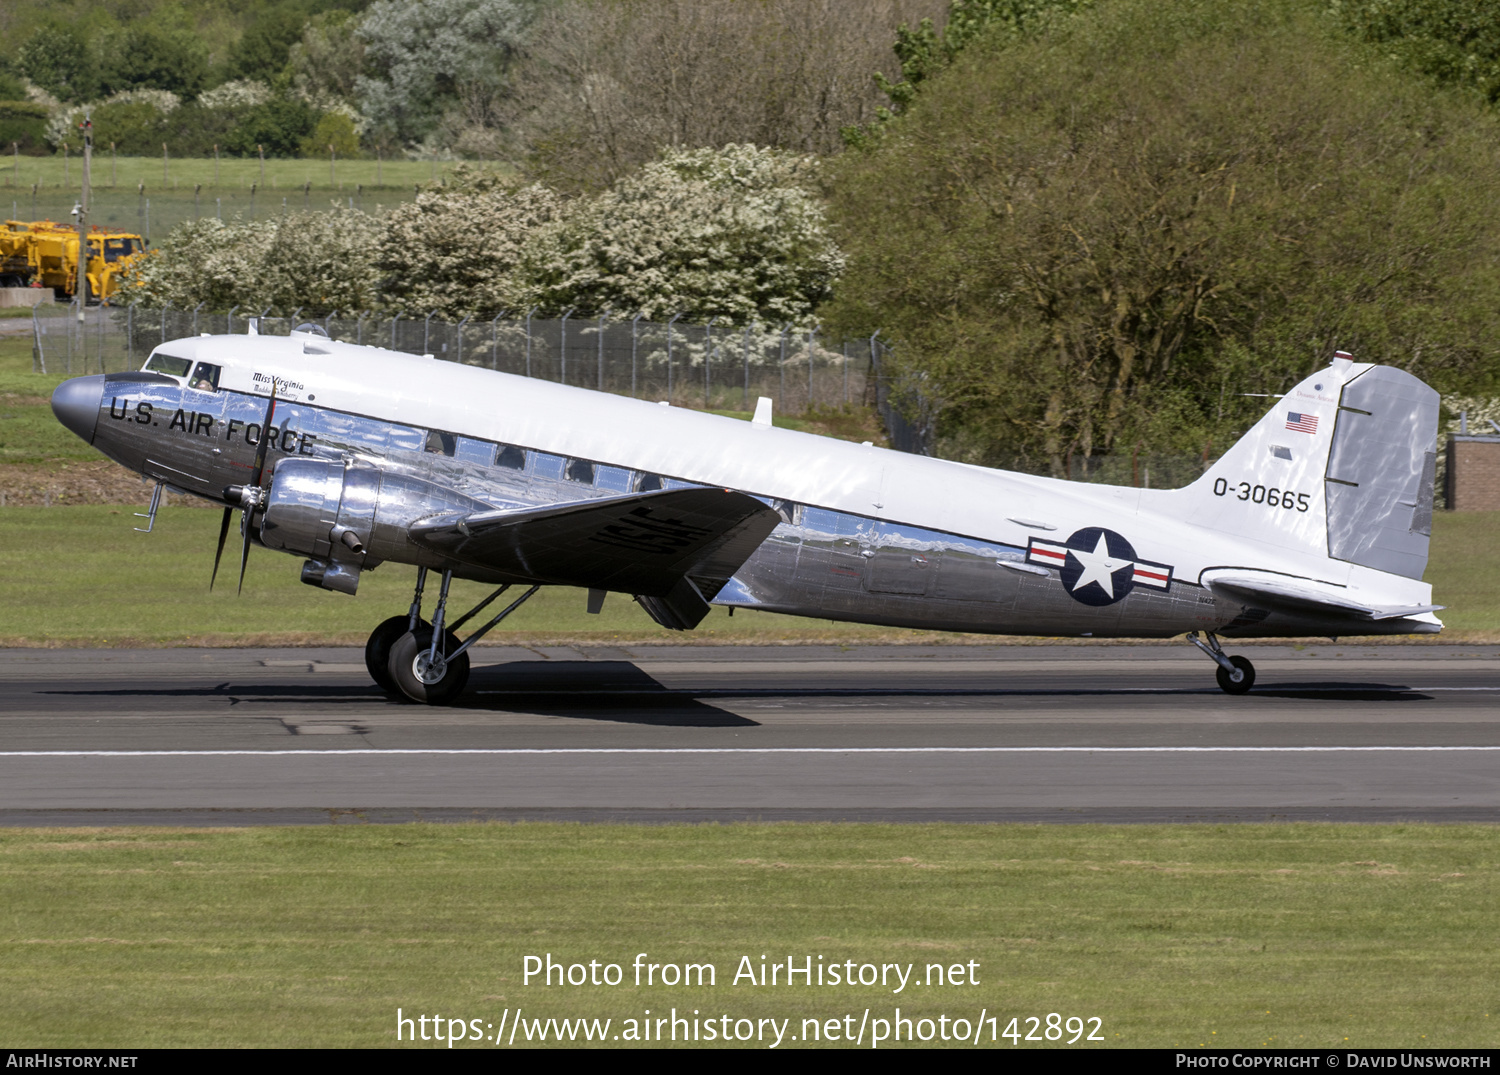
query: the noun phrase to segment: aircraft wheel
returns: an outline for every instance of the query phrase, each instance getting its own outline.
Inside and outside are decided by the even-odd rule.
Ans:
[[[467,651],[451,661],[439,655],[436,662],[429,663],[428,656],[432,640],[431,626],[422,626],[415,632],[404,633],[392,646],[388,666],[389,672],[402,694],[414,701],[432,705],[445,705],[457,698],[467,684],[470,668]],[[458,641],[451,632],[446,632],[446,650],[457,649]]]
[[[1255,670],[1253,664],[1243,656],[1233,655],[1228,658],[1235,668],[1233,674],[1219,666],[1216,675],[1218,684],[1223,691],[1232,695],[1244,694],[1250,690],[1255,680]]]
[[[399,698],[404,698],[389,670],[389,660],[392,647],[400,637],[408,631],[410,619],[408,615],[391,616],[372,631],[365,648],[365,663],[372,680],[386,693]],[[424,620],[419,622],[419,628],[430,625]]]

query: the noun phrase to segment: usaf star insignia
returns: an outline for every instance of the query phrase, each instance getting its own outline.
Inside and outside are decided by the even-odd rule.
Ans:
[[[1065,589],[1076,601],[1093,606],[1106,606],[1120,601],[1138,586],[1163,591],[1169,591],[1173,570],[1171,566],[1139,559],[1131,545],[1122,535],[1104,528],[1088,527],[1076,531],[1063,543],[1032,537],[1028,549],[1026,562],[1058,570]]]

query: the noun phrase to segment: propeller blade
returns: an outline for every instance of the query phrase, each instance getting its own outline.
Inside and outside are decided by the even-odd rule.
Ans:
[[[269,433],[273,424],[276,399],[276,384],[273,380],[267,411],[261,430],[256,452],[250,487],[263,490],[262,482],[269,446]],[[237,594],[242,594],[251,541],[251,518],[254,508],[254,504],[245,508],[242,513],[242,543]]]
[[[276,386],[273,380],[267,412],[262,426],[255,456],[252,476],[249,485],[260,485],[269,447],[269,433],[273,423],[276,400]]]
[[[233,507],[226,507],[223,512],[210,588],[212,591],[226,542]]]

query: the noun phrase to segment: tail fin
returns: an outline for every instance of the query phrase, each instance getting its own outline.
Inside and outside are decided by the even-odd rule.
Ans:
[[[1357,364],[1341,351],[1330,366],[1295,386],[1201,478],[1180,492],[1192,522],[1287,550],[1312,553],[1419,580],[1427,564],[1433,503],[1439,394],[1413,375],[1392,367]]]

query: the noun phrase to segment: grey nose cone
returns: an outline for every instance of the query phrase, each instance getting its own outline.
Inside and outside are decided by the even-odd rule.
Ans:
[[[105,379],[104,375],[94,375],[67,380],[60,384],[52,395],[51,405],[56,417],[63,425],[88,443],[92,443],[102,404]]]

